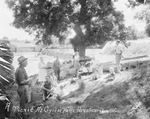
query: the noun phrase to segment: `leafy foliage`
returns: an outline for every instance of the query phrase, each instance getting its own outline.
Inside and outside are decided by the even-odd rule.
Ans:
[[[134,26],[129,27],[127,28],[127,32],[128,36],[127,35],[127,40],[137,40],[138,38],[138,32]]]
[[[128,0],[129,4],[129,7],[133,7],[133,8],[142,4],[146,4],[150,3],[150,1],[148,0]]]
[[[138,5],[143,5],[143,9],[135,15],[135,19],[136,18],[143,21],[143,20],[146,21],[147,24],[145,28],[145,31],[148,36],[150,36],[150,0],[135,0],[137,1],[133,0],[128,0],[130,4],[130,6],[135,7],[140,6]]]
[[[7,43],[1,43],[0,46],[0,88],[1,90],[5,90],[9,86],[13,83],[11,82],[14,82],[14,77],[15,79],[14,72],[14,67],[12,66],[13,58],[13,54],[10,49],[6,44]]]
[[[72,39],[72,43],[75,45],[81,44],[87,46],[97,43],[101,44],[102,43],[107,40],[118,39],[124,39],[125,37],[124,27],[123,20],[123,16],[121,12],[117,12],[115,9],[111,0],[57,0],[6,0],[6,2],[11,10],[13,11],[15,19],[13,23],[13,25],[17,28],[22,28],[26,31],[30,33],[34,33],[37,37],[39,37],[43,39],[44,44],[51,43],[50,40],[51,35],[57,36],[60,40],[64,40],[65,38],[63,33],[67,31],[68,27],[73,27],[76,33],[76,37]],[[83,26],[83,29],[80,27]],[[84,30],[85,32],[82,31]]]

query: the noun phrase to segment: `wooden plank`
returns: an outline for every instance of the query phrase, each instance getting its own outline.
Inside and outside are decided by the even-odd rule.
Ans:
[[[143,55],[141,56],[131,57],[122,59],[122,61],[127,60],[131,60],[136,59],[150,57],[147,55]]]

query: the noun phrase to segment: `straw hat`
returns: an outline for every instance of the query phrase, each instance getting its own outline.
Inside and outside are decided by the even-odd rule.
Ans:
[[[19,64],[20,64],[24,61],[28,59],[28,58],[23,57],[25,56],[20,56],[18,59]]]

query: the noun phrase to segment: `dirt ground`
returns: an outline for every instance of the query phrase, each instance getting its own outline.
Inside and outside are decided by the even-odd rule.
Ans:
[[[103,80],[103,84],[98,87],[97,90],[92,91],[90,95],[83,101],[83,103],[79,102],[75,103],[64,103],[61,101],[50,99],[48,101],[44,102],[42,100],[42,93],[40,90],[40,84],[36,84],[32,89],[33,90],[32,97],[32,101],[28,106],[28,110],[26,110],[26,114],[28,114],[28,119],[150,119],[149,113],[149,109],[148,109],[150,105],[149,98],[150,100],[150,90],[149,86],[150,82],[149,76],[150,78],[150,64],[147,64],[147,63],[140,66],[135,69],[130,69],[127,71],[123,71],[122,74],[117,74],[115,80],[106,82],[107,81]],[[13,106],[12,110],[11,119],[19,119],[20,113],[17,109],[19,105],[19,98],[16,91],[17,87],[16,84],[15,84],[9,93],[11,95],[12,99]],[[38,59],[34,53],[32,54],[26,54],[24,55],[31,59],[29,59],[29,64],[33,64],[28,67],[27,68],[29,74],[31,75],[37,73],[38,73],[38,69],[37,65],[39,60]],[[101,55],[96,55],[102,62],[105,61],[113,60],[114,56],[106,56],[105,58],[100,54]],[[22,54],[16,54],[14,63],[16,68],[17,66],[17,60],[16,62],[17,57],[21,55]],[[93,88],[95,86],[93,85],[85,85],[87,86],[89,90]],[[34,65],[36,67],[34,71],[31,67]],[[91,81],[91,84],[94,84],[94,81]],[[51,62],[53,59],[53,57],[51,57]],[[98,80],[99,83],[102,80]]]

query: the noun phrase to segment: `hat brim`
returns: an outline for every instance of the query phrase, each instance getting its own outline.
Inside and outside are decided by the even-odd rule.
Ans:
[[[28,59],[29,58],[25,58],[25,59],[18,63],[19,64],[20,64],[24,61]]]

